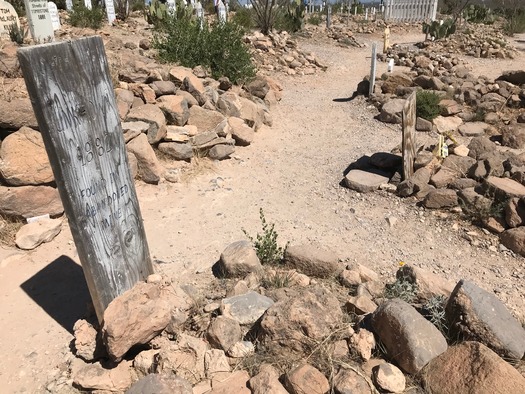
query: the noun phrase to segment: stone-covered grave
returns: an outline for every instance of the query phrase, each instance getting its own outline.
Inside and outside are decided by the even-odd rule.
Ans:
[[[350,165],[343,182],[347,187],[362,192],[370,192],[380,188],[396,192],[400,197],[414,197],[427,209],[449,209],[461,212],[476,223],[499,235],[502,245],[525,257],[525,138],[525,70],[506,71],[495,80],[482,76],[473,75],[466,64],[453,55],[422,50],[417,51],[396,52],[397,59],[412,67],[409,72],[395,71],[377,78],[374,93],[368,98],[379,109],[378,120],[386,123],[401,124],[402,110],[408,95],[414,91],[427,91],[439,96],[439,115],[430,121],[421,117],[417,117],[416,126],[420,141],[414,166],[415,174],[408,179],[402,180],[402,160],[400,151],[396,149],[390,153],[378,152],[370,156],[363,157]],[[442,157],[438,149],[440,134],[448,145],[448,157]],[[369,83],[366,78],[357,88],[357,93],[368,94]]]
[[[153,275],[113,301],[105,312],[102,327],[93,326],[86,320],[77,321],[68,367],[59,378],[47,385],[50,392],[72,392],[71,384],[79,390],[136,393],[330,393],[376,393],[380,392],[439,393],[525,393],[525,328],[493,294],[466,280],[454,283],[421,268],[405,265],[399,268],[394,283],[385,283],[377,273],[363,265],[343,263],[336,253],[318,244],[289,245],[277,265],[262,265],[250,241],[238,241],[226,247],[214,270],[222,276],[202,291],[190,284],[177,285],[159,275]]]

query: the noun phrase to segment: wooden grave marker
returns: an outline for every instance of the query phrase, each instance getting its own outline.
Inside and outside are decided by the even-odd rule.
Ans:
[[[371,63],[371,67],[369,85],[369,96],[370,96],[374,93],[376,73],[377,53],[377,43],[374,42],[372,45]]]
[[[28,22],[33,40],[37,43],[49,42],[54,41],[54,32],[50,14],[49,13],[48,4],[47,0],[24,0],[26,12],[28,18]]]
[[[96,36],[65,42],[47,44],[19,49],[18,57],[60,194],[99,321],[102,321],[104,310],[113,299],[132,287],[136,282],[146,279],[153,271],[141,215],[133,180],[130,172],[125,145],[102,39]]]
[[[15,24],[20,27],[19,19],[15,9],[11,4],[5,1],[0,0],[0,40],[10,40],[9,33],[9,29]]]
[[[105,3],[107,19],[109,24],[112,25],[113,23],[116,19],[116,15],[115,11],[114,2],[113,0],[106,0]]]
[[[416,156],[416,131],[415,127],[416,123],[416,92],[413,92],[407,99],[402,112],[402,145],[403,167],[403,180],[405,180],[412,176],[414,171],[414,163]]]

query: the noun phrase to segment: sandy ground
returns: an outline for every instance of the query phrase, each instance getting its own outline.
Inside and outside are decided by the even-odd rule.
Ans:
[[[150,249],[158,271],[170,276],[177,282],[194,284],[201,288],[211,277],[211,267],[228,243],[244,238],[242,228],[254,235],[260,229],[259,208],[263,208],[268,221],[275,223],[281,242],[302,243],[319,242],[337,251],[343,259],[368,265],[388,280],[393,279],[400,261],[426,268],[455,281],[466,278],[497,294],[519,318],[525,318],[525,259],[499,249],[496,236],[487,234],[450,212],[431,212],[418,207],[413,199],[401,199],[385,192],[363,195],[339,186],[345,168],[359,157],[381,151],[389,151],[401,143],[400,127],[385,125],[373,119],[376,112],[361,99],[349,100],[359,81],[369,72],[371,39],[380,37],[360,36],[359,40],[367,44],[366,48],[341,48],[328,41],[303,41],[300,47],[313,51],[329,66],[327,71],[314,76],[278,77],[284,87],[283,101],[272,110],[274,127],[260,129],[252,146],[237,149],[233,159],[215,164],[213,169],[184,183],[153,186],[136,183]],[[29,253],[4,248],[0,250],[0,393],[45,392],[46,383],[62,375],[67,360],[71,358],[70,344],[74,321],[85,316],[89,298],[71,235],[67,225],[56,239]],[[503,69],[518,69],[523,63],[523,55],[513,61],[471,60],[476,72],[494,77]],[[415,42],[423,38],[419,35],[400,36],[393,33],[392,42]],[[386,64],[378,64],[379,73],[386,71]],[[425,139],[438,138],[422,133],[418,138]]]

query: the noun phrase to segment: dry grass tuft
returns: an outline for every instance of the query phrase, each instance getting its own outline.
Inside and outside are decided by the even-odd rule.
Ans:
[[[206,157],[201,157],[195,156],[191,161],[191,165],[187,168],[182,171],[181,176],[181,182],[188,183],[197,177],[209,173],[215,173],[215,165],[212,160]]]
[[[0,244],[8,246],[15,246],[15,238],[16,234],[23,225],[24,224],[21,220],[9,218],[0,215]]]

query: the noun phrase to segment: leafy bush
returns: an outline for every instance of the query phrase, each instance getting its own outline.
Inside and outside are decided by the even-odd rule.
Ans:
[[[524,33],[525,31],[525,9],[519,9],[512,12],[507,12],[506,23],[504,27],[505,33],[511,36],[515,34]]]
[[[281,263],[284,253],[284,248],[278,246],[277,241],[278,235],[274,228],[275,224],[270,224],[266,221],[263,210],[261,207],[260,212],[260,217],[263,233],[261,234],[258,232],[255,239],[252,237],[243,229],[245,235],[254,245],[256,253],[262,264],[276,264]]]
[[[206,24],[201,28],[199,21],[193,18],[188,14],[178,15],[177,18],[168,16],[163,23],[159,24],[153,40],[154,47],[158,49],[160,59],[166,62],[178,63],[183,66],[192,68],[196,66],[201,65],[210,69],[213,77],[217,79],[222,76],[226,76],[234,83],[243,83],[255,77],[255,67],[252,62],[250,53],[243,41],[243,29],[234,22],[216,22],[210,26]]]
[[[493,24],[495,20],[495,17],[491,10],[483,5],[472,4],[465,8],[464,13],[465,18],[468,22],[475,23]]]
[[[420,117],[427,120],[431,121],[435,118],[440,114],[439,102],[441,101],[440,96],[435,93],[430,91],[423,90],[417,92],[416,97],[416,116]]]
[[[422,311],[422,315],[429,320],[447,339],[449,336],[449,331],[448,324],[445,313],[445,307],[447,302],[447,298],[442,295],[438,295],[429,299],[423,306]]]
[[[15,10],[18,16],[18,17],[22,17],[26,15],[25,7],[24,2],[23,0],[9,0],[9,2],[13,7]]]
[[[252,29],[254,26],[254,16],[252,10],[244,7],[239,7],[233,16],[232,21],[236,23],[240,26],[248,30]]]
[[[303,4],[299,5],[295,5],[295,4],[288,4],[285,12],[279,13],[276,21],[275,22],[275,27],[280,30],[285,30],[292,33],[298,31],[302,29],[304,23],[304,19],[305,7]]]
[[[314,14],[310,16],[307,21],[311,24],[316,26],[320,25],[321,21],[322,21],[320,15],[316,14]]]
[[[78,3],[73,6],[73,9],[70,13],[70,17],[69,21],[72,25],[76,27],[98,29],[101,27],[105,14],[104,10],[98,6],[94,6],[92,9],[88,9],[84,4]]]

